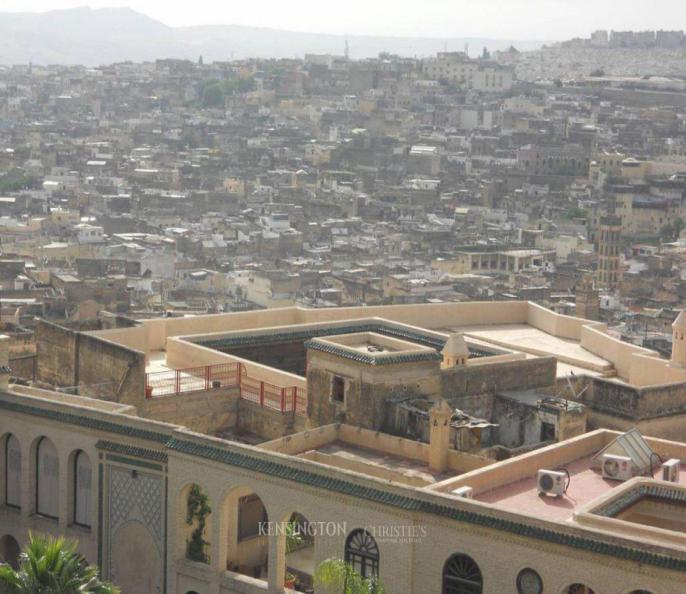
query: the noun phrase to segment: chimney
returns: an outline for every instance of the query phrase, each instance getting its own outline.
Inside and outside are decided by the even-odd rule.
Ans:
[[[430,429],[429,436],[429,466],[432,471],[437,472],[444,472],[448,466],[448,454],[450,439],[450,421],[453,413],[452,409],[446,401],[442,399],[438,402],[430,409],[429,414]]]
[[[11,371],[9,364],[9,346],[10,336],[2,334],[0,337],[0,390],[4,391],[8,390]]]

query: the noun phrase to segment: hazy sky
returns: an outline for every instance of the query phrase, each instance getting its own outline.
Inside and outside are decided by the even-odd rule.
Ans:
[[[87,4],[94,8],[109,6],[128,6],[170,25],[221,24],[238,24],[327,33],[447,37],[481,37],[548,40],[565,39],[575,36],[586,36],[594,29],[633,29],[686,28],[686,0],[388,0],[191,0],[93,0]],[[85,5],[84,0],[0,0],[0,11],[43,11]]]

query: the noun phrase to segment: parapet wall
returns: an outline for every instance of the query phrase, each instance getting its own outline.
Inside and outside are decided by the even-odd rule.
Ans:
[[[441,397],[451,400],[457,397],[508,390],[520,390],[549,387],[555,384],[557,360],[553,357],[540,357],[536,358],[496,362],[491,365],[461,366],[441,370]]]
[[[136,405],[144,399],[145,371],[145,354],[116,342],[108,340],[98,335],[77,332],[45,321],[40,321],[36,329],[37,357],[37,381],[43,383],[61,387],[77,388],[80,394],[96,398]]]
[[[135,328],[90,332],[91,336],[99,336],[145,353],[168,349],[168,340],[175,337],[247,330],[255,330],[300,324],[330,323],[339,321],[377,317],[426,329],[443,330],[463,326],[517,324],[527,324],[553,336],[577,342],[585,349],[612,364],[620,378],[637,386],[646,386],[658,383],[686,381],[686,371],[671,367],[653,351],[624,342],[608,334],[605,324],[559,314],[533,303],[522,301],[502,302],[473,302],[310,309],[293,307],[234,313],[144,320]],[[180,367],[189,367],[188,362]]]

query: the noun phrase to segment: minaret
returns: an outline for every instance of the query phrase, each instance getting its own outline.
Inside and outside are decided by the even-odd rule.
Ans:
[[[673,366],[686,367],[686,310],[682,310],[672,324],[673,333],[673,337],[671,357],[671,363]]]
[[[443,357],[442,368],[448,368],[466,365],[469,355],[469,350],[463,335],[460,333],[455,333],[450,335],[441,352]]]
[[[584,274],[575,288],[576,308],[576,316],[590,320],[600,320],[600,302],[598,290],[594,286],[593,279],[589,274]]]
[[[600,287],[608,288],[613,290],[619,283],[621,279],[620,268],[620,253],[621,219],[613,215],[601,217],[600,222],[598,236],[598,280]]]
[[[450,422],[453,412],[452,407],[443,399],[434,405],[429,411],[430,430],[429,435],[429,468],[435,472],[443,472],[447,469],[448,463],[448,453],[450,442]]]

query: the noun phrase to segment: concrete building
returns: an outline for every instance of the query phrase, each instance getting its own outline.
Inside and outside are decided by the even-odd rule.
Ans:
[[[602,324],[559,315],[524,301],[308,310],[298,308],[143,321],[134,327],[79,333],[46,324],[38,343],[42,385],[70,383],[72,393],[11,384],[6,349],[0,362],[1,555],[12,563],[29,530],[62,534],[79,540],[79,549],[126,592],[200,594],[310,591],[315,567],[326,558],[341,557],[366,576],[377,575],[391,593],[468,591],[478,593],[529,592],[680,593],[686,563],[681,543],[682,506],[673,503],[686,497],[682,474],[667,482],[654,459],[686,459],[686,444],[603,429],[585,433],[586,415],[579,403],[545,395],[545,386],[568,385],[582,377],[594,384],[588,406],[599,405],[603,382],[614,390],[642,389],[642,406],[649,406],[651,381],[668,379],[674,392],[686,383],[686,371],[651,352],[609,337]],[[516,433],[534,428],[522,421],[536,411],[537,449],[500,461],[486,449],[459,449],[490,425],[460,410],[500,408]],[[602,466],[605,455],[625,455],[629,444],[640,444],[647,456],[622,480],[607,480]],[[644,427],[668,433],[666,420],[681,424],[672,406],[669,417],[650,420]],[[305,536],[295,547],[289,544],[285,526],[296,526]],[[390,431],[405,420],[404,436]],[[607,406],[592,413],[598,415],[610,418]]]

